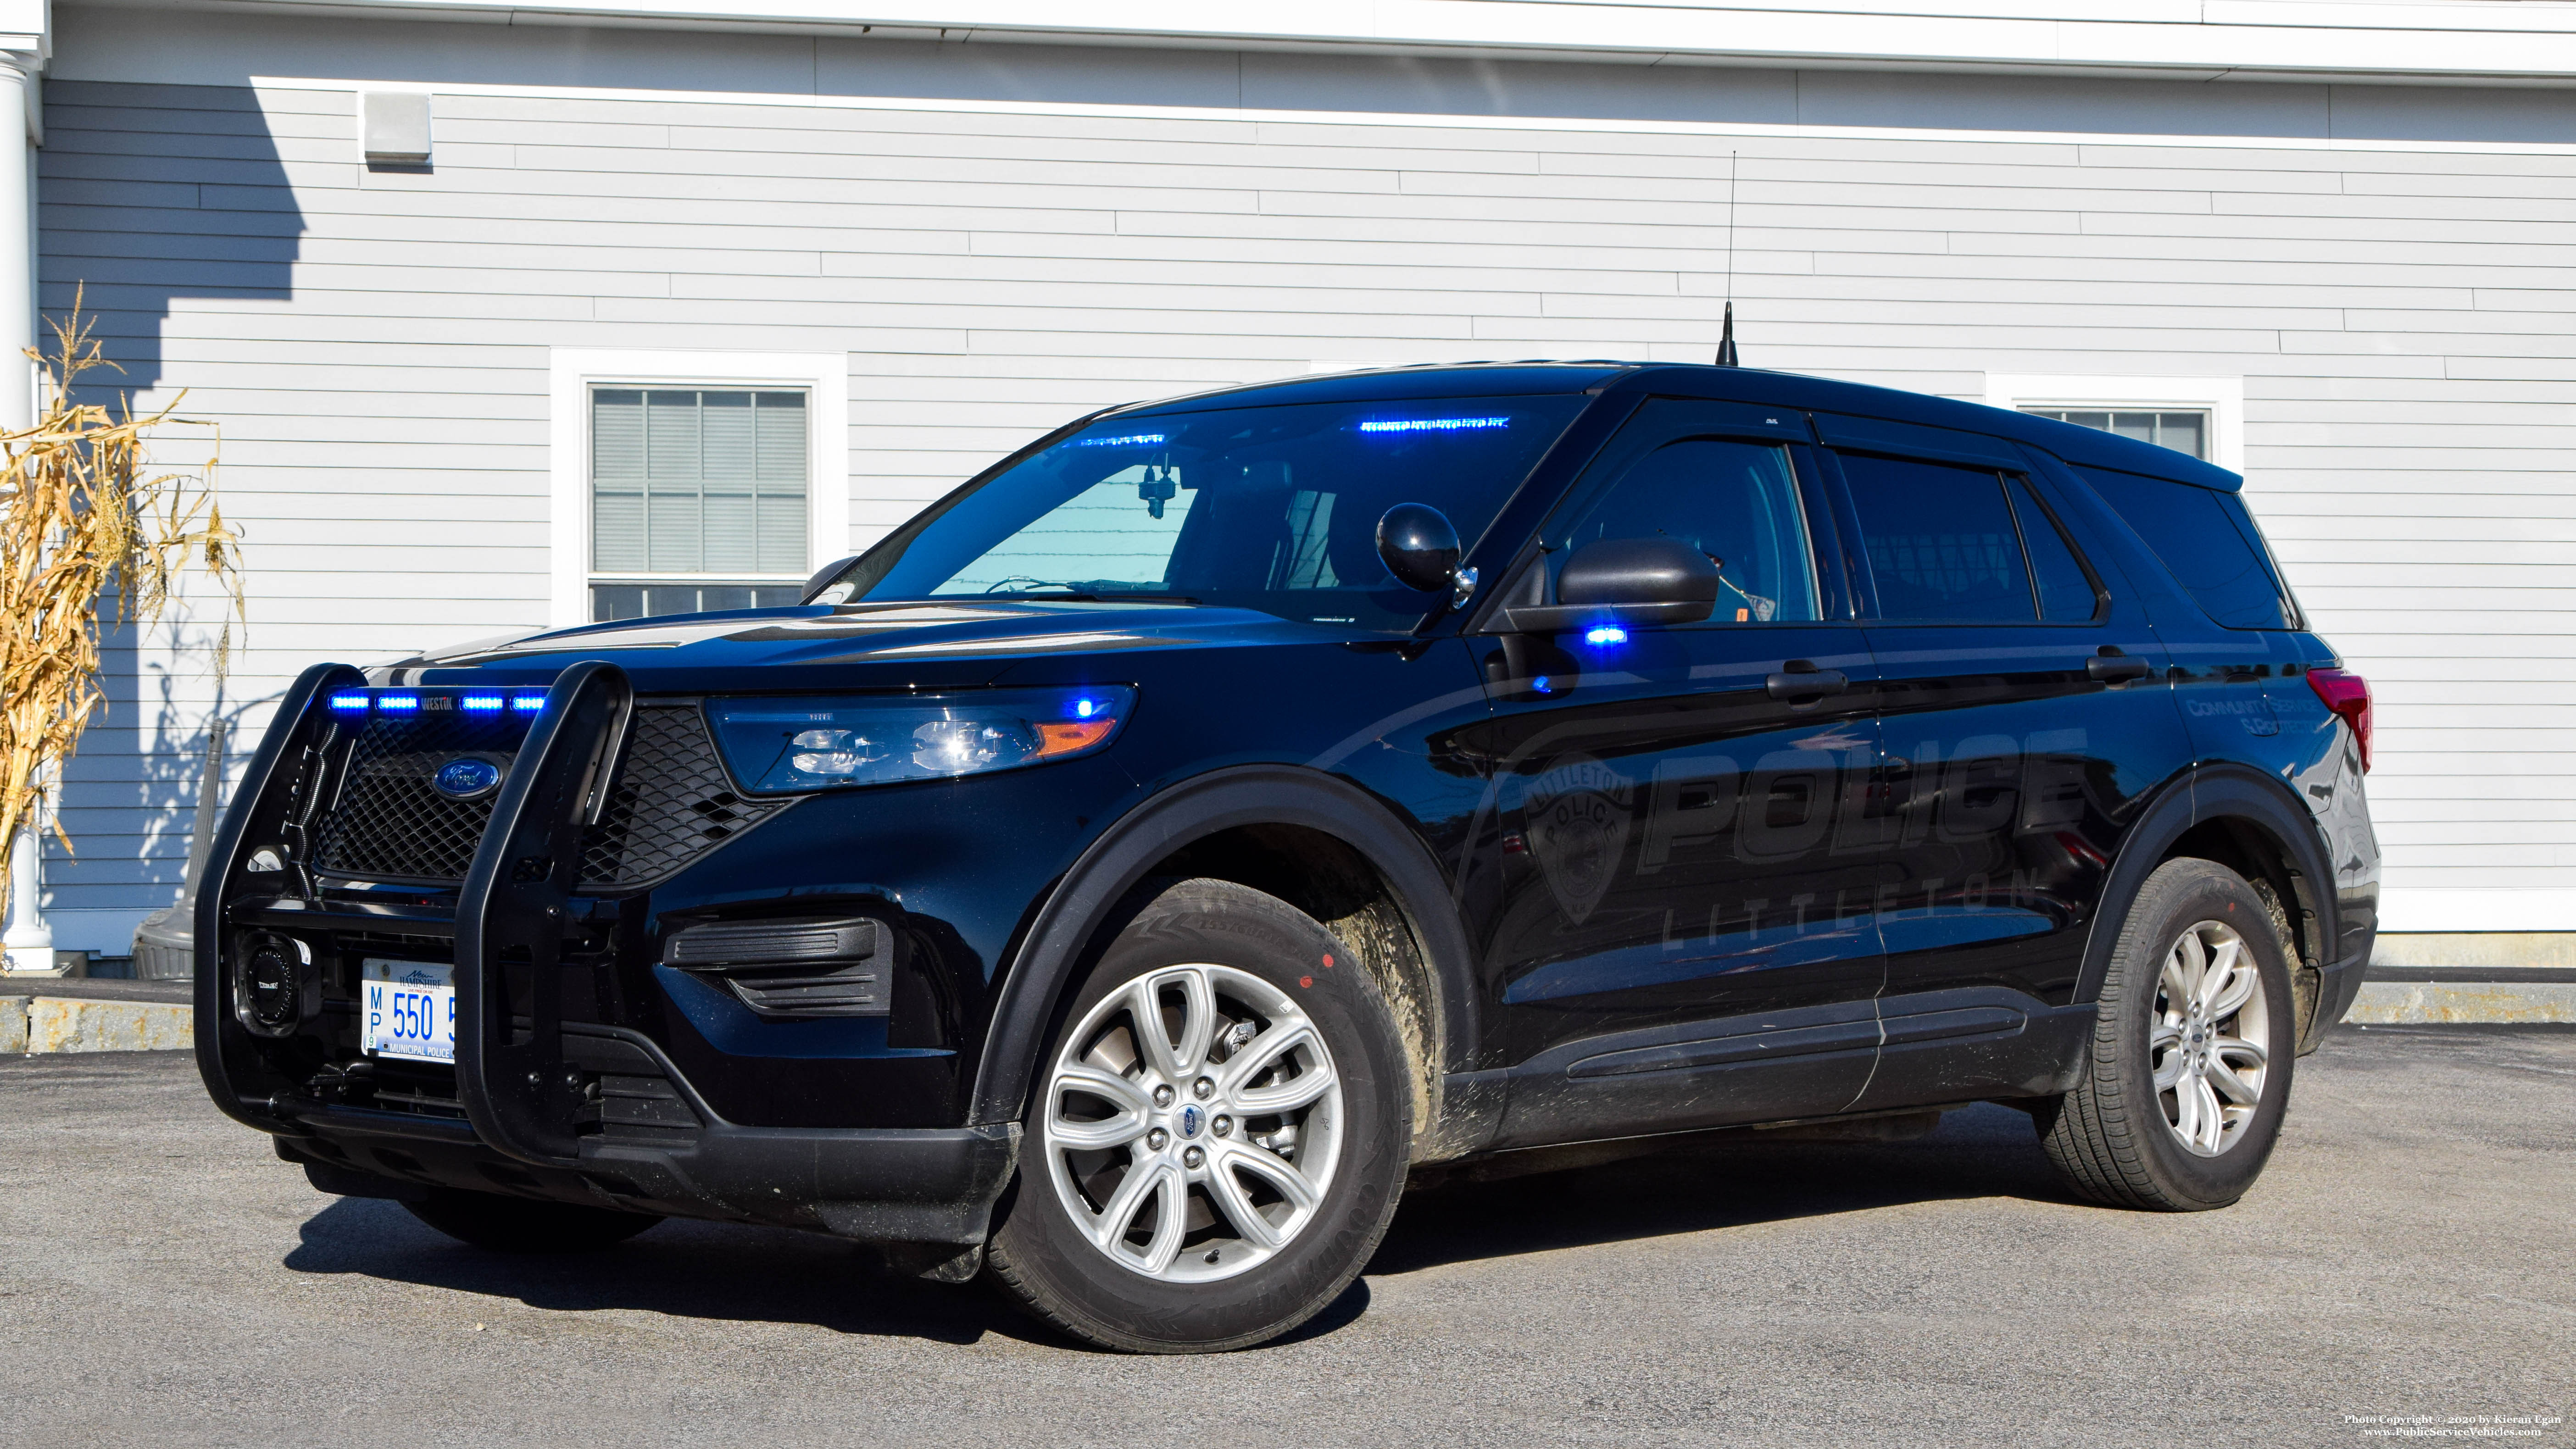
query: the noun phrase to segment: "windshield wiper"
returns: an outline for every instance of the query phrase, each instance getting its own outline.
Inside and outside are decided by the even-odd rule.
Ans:
[[[1138,601],[1197,606],[1202,602],[1194,597],[1138,591],[1128,592],[1103,592],[1081,591],[1039,594],[1015,591],[1007,594],[989,594],[984,597],[1001,598],[1023,598],[1035,601],[1077,601],[1081,602]]]
[[[1092,602],[1141,600],[1197,606],[1200,601],[1194,597],[1140,590],[1101,590],[1087,584],[1036,579],[1032,577],[1011,577],[999,581],[984,592],[983,597],[1045,599]],[[1065,590],[1061,593],[1034,593],[1034,589]],[[1002,585],[1022,585],[1005,591]]]

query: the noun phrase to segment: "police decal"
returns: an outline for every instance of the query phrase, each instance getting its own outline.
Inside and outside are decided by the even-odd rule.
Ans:
[[[1631,828],[1633,787],[1627,778],[1597,758],[1578,753],[1561,757],[1556,766],[1532,780],[1524,794],[1525,835],[1555,897],[1571,922],[1581,926],[1599,905],[1618,869]]]

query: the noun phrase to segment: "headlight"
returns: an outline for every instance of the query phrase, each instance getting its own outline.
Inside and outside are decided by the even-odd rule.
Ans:
[[[1124,686],[964,691],[931,695],[716,699],[706,709],[721,750],[736,776],[754,793],[780,793],[956,776],[1069,758],[1105,748],[1132,709],[1135,691]]]

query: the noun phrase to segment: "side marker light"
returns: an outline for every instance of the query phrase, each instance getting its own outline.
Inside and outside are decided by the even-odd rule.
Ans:
[[[1038,724],[1039,745],[1032,758],[1043,759],[1088,748],[1102,740],[1115,726],[1116,720],[1106,718],[1076,722]]]

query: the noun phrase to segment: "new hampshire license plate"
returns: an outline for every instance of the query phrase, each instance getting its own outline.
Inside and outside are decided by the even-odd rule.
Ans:
[[[446,1063],[454,1062],[455,996],[451,964],[369,958],[363,961],[362,992],[362,1050],[374,1055]]]

